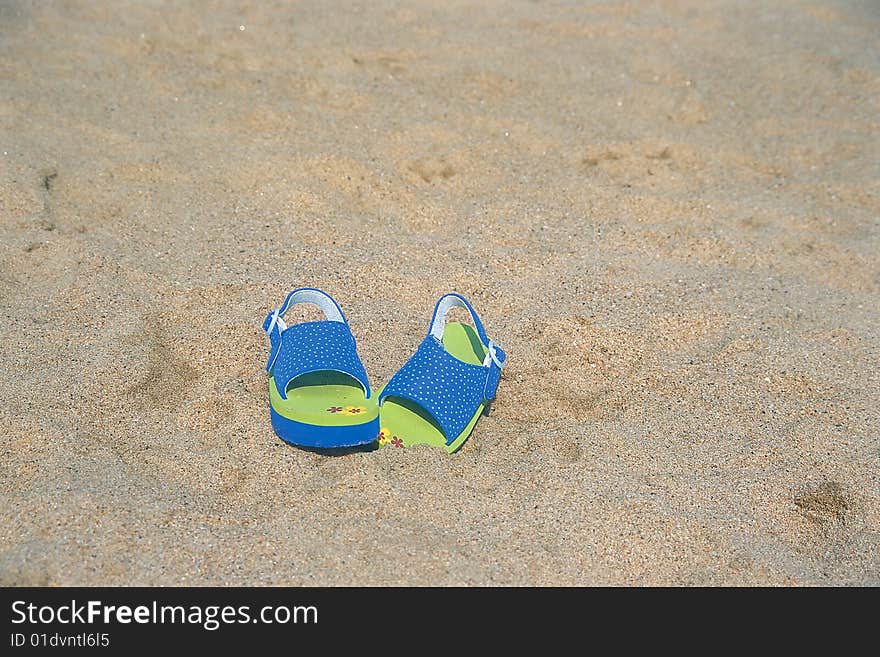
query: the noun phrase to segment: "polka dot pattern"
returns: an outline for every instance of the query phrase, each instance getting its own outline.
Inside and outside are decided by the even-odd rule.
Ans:
[[[392,378],[385,387],[379,401],[391,396],[398,396],[417,403],[427,411],[436,420],[449,442],[464,430],[483,401],[484,392],[487,388],[488,369],[483,366],[468,364],[449,354],[437,339],[430,335],[421,343],[416,352]]]
[[[350,375],[360,382],[369,396],[369,386],[366,372],[356,350],[355,340],[347,324],[334,321],[318,321],[296,324],[279,333],[276,329],[270,336],[273,356],[279,350],[271,370],[282,397],[286,397],[286,388],[295,377],[308,373],[326,370],[339,371]]]

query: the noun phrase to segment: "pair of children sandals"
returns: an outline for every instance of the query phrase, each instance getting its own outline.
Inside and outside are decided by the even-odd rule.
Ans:
[[[376,395],[372,391],[347,321],[337,302],[324,292],[313,288],[301,288],[289,293],[281,306],[268,314],[262,326],[271,343],[268,365],[271,424],[277,435],[288,443],[308,448],[325,449],[353,447],[374,443],[401,447],[427,443],[453,453],[469,436],[482,412],[495,396],[506,357],[505,352],[488,338],[482,323],[471,305],[459,294],[446,294],[437,301],[427,335],[413,355]],[[287,325],[282,316],[296,304],[314,304],[325,314],[326,320]],[[474,325],[446,322],[448,312],[456,306],[468,310]]]

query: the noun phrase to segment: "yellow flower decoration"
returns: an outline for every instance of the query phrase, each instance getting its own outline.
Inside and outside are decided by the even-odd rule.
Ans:
[[[353,416],[362,414],[367,408],[360,406],[350,406],[346,407],[344,413],[347,415]]]
[[[385,428],[381,428],[377,438],[379,445],[385,445],[389,443],[391,439],[391,435],[389,430]]]

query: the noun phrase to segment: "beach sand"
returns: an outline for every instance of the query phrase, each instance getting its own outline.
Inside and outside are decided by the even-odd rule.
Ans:
[[[880,584],[880,57],[880,7],[874,2],[562,2],[362,4],[344,9],[321,2],[213,2],[181,8],[171,3],[6,2],[0,3],[0,305],[0,425],[3,439],[0,517],[0,582],[19,585],[603,584],[764,585]],[[422,447],[326,456],[289,447],[273,435],[268,417],[262,318],[299,285],[325,288],[343,305],[375,388],[385,382],[423,339],[436,297],[454,289],[470,299],[509,358],[496,403],[458,454]]]

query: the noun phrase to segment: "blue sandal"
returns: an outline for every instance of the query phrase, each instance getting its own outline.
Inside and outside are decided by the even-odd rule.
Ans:
[[[435,307],[428,334],[415,353],[393,377],[379,393],[381,427],[378,439],[380,446],[390,445],[401,447],[423,444],[441,447],[451,454],[459,449],[470,434],[480,416],[494,397],[506,359],[504,351],[488,338],[482,323],[471,305],[459,294],[447,294],[439,299]],[[470,314],[476,328],[460,323],[446,323],[447,312],[455,307],[465,308]]]
[[[371,393],[366,371],[357,353],[355,340],[339,305],[323,291],[311,288],[300,288],[288,294],[282,305],[267,315],[262,327],[270,340],[271,350],[267,365],[271,420],[274,431],[283,440],[294,445],[313,448],[338,448],[362,445],[375,441],[379,432],[378,408],[375,398]],[[282,317],[291,306],[304,303],[314,304],[324,312],[327,320],[299,323],[288,327]]]

